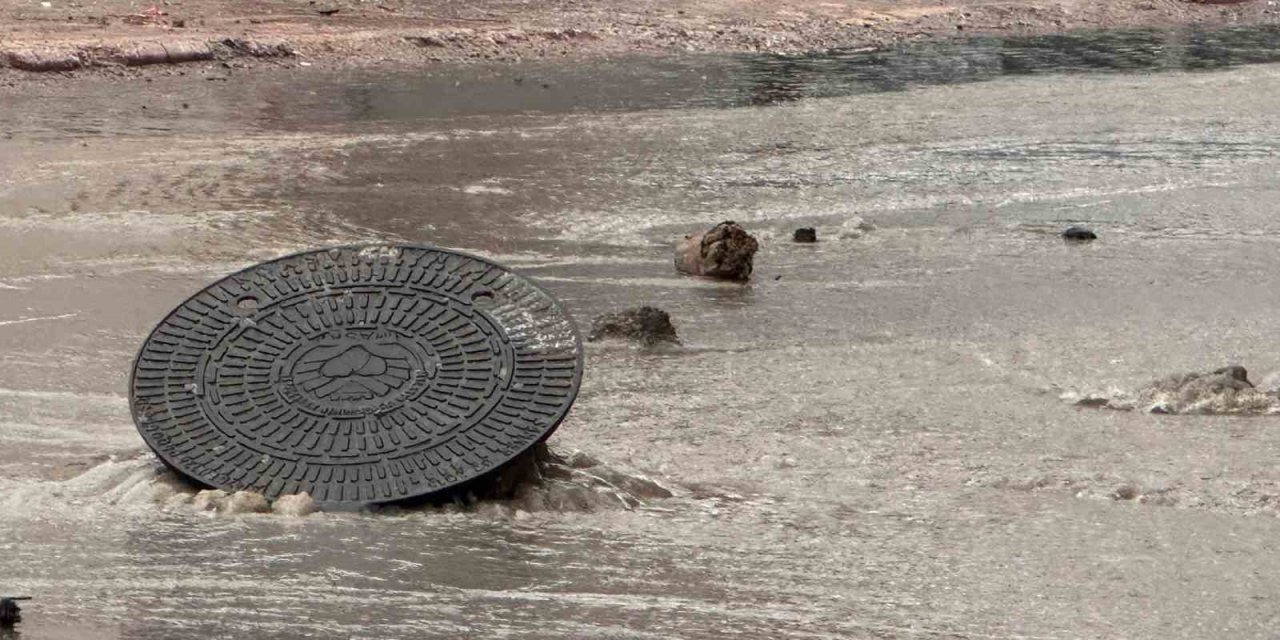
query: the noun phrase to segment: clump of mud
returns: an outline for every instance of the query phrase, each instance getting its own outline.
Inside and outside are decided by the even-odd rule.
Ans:
[[[164,501],[168,507],[189,506],[198,512],[212,512],[222,515],[229,515],[259,513],[273,513],[278,515],[294,517],[304,517],[318,511],[318,505],[308,493],[284,495],[271,502],[262,494],[251,491],[238,491],[230,492],[218,489],[206,489],[191,495],[189,491],[179,491],[169,495]]]
[[[1280,413],[1280,394],[1257,388],[1248,379],[1248,372],[1243,366],[1233,365],[1209,372],[1177,374],[1157,380],[1133,392],[1116,389],[1099,393],[1087,393],[1069,392],[1062,395],[1063,399],[1079,406],[1128,411],[1138,410],[1158,414],[1233,415],[1271,415]]]
[[[594,318],[588,340],[595,341],[610,339],[618,339],[633,342],[650,348],[665,343],[678,345],[680,342],[675,328],[668,313],[655,307],[644,306],[613,313],[603,314]]]

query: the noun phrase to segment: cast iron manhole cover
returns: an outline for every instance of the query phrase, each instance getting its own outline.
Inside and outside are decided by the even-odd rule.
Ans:
[[[582,348],[576,326],[556,300],[527,280],[487,260],[436,248],[382,245],[326,249],[280,258],[226,277],[188,299],[154,329],[138,354],[131,381],[132,416],[145,440],[167,464],[201,482],[219,488],[256,490],[270,497],[307,491],[320,503],[353,505],[402,500],[444,490],[493,471],[549,435],[570,410],[581,380]]]

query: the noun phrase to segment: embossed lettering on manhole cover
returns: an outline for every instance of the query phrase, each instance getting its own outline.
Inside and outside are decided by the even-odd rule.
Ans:
[[[133,416],[145,441],[172,467],[206,484],[221,488],[257,490],[270,497],[306,491],[322,503],[368,504],[418,497],[458,485],[499,467],[549,435],[570,410],[582,376],[581,342],[575,325],[556,300],[524,278],[480,258],[434,248],[382,245],[328,249],[290,256],[256,266],[214,283],[179,306],[155,328],[138,354],[130,384]]]

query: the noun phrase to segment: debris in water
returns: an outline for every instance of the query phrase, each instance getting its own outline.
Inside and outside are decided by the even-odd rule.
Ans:
[[[679,344],[678,336],[668,313],[655,307],[644,306],[630,309],[619,312],[600,315],[594,319],[588,341],[595,341],[612,338],[633,341],[646,346],[652,346],[662,343]]]
[[[218,489],[201,491],[197,493],[192,503],[193,508],[199,511],[219,511],[229,495],[228,492]]]
[[[1106,393],[1065,393],[1062,398],[1078,406],[1119,410],[1141,410],[1152,414],[1265,415],[1280,413],[1280,398],[1274,393],[1268,393],[1258,389],[1248,380],[1248,371],[1240,365],[1232,365],[1204,373],[1186,373],[1169,376],[1155,381],[1135,392],[1116,390]]]
[[[741,281],[748,280],[753,269],[753,258],[759,247],[759,242],[734,221],[725,221],[704,232],[688,235],[679,243],[675,253],[675,264],[677,271],[691,275],[704,276]]]
[[[314,513],[318,510],[315,502],[310,495],[305,493],[280,496],[271,504],[271,511],[278,515],[294,517],[304,517]]]
[[[1139,490],[1133,484],[1122,484],[1113,491],[1112,498],[1116,500],[1122,500],[1126,501],[1135,500],[1140,496]]]
[[[1084,227],[1078,226],[1072,226],[1064,231],[1061,235],[1066,241],[1085,242],[1095,240],[1097,237],[1094,232]]]
[[[816,229],[812,228],[799,228],[794,231],[793,236],[793,241],[797,243],[813,243],[817,242],[817,238]]]
[[[842,239],[855,239],[863,237],[867,233],[874,230],[875,226],[861,217],[854,215],[843,222],[837,236]]]
[[[228,515],[255,513],[267,513],[271,511],[271,505],[262,494],[251,491],[237,491],[229,496],[223,505],[220,511]]]
[[[0,629],[9,629],[22,621],[21,609],[17,602],[30,600],[30,597],[0,597]]]

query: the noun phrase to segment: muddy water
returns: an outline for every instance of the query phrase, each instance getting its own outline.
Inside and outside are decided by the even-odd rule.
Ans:
[[[283,70],[242,79],[217,66],[157,79],[55,81],[0,93],[0,592],[36,595],[20,634],[27,638],[849,638],[1271,637],[1280,585],[1276,419],[1082,411],[1059,398],[1072,390],[1136,387],[1157,376],[1241,362],[1259,376],[1279,369],[1277,171],[1280,167],[1280,66],[1235,64],[1269,59],[1270,32],[1113,34],[777,60],[619,61],[582,66],[444,70],[429,76],[326,75]],[[581,399],[554,441],[667,482],[679,494],[634,511],[424,514],[213,517],[155,504],[157,482],[128,416],[124,387],[131,356],[152,323],[206,281],[251,262],[322,244],[376,240],[430,242],[495,257],[542,281],[580,318],[645,302],[671,310],[686,347],[658,354],[592,344]],[[754,280],[743,287],[674,276],[668,251],[680,233],[727,218],[740,221],[763,239]],[[1064,245],[1055,231],[1079,222],[1098,230],[1099,242]],[[858,215],[877,225],[862,238],[839,238],[840,225]],[[818,245],[788,243],[796,226],[816,226]]]

